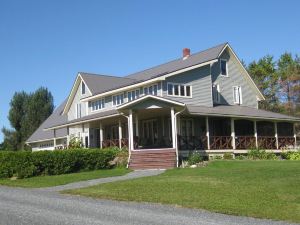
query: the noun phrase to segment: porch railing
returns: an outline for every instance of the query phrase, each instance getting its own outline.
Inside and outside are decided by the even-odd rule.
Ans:
[[[235,140],[236,148],[237,149],[248,149],[255,148],[256,146],[256,138],[253,136],[236,136]]]
[[[284,148],[291,146],[294,146],[295,144],[295,138],[290,136],[282,136],[278,137],[278,143],[279,149]]]
[[[262,149],[276,149],[276,138],[273,136],[258,136],[257,141],[258,139],[258,147]]]
[[[210,149],[232,149],[232,137],[230,136],[210,136]]]
[[[119,139],[105,139],[107,140],[103,140],[102,145],[103,148],[112,147],[119,147]]]

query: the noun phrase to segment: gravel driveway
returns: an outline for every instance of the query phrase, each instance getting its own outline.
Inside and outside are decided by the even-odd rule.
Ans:
[[[246,225],[255,224],[259,225],[282,224],[289,224],[284,222],[277,222],[244,217],[231,216],[200,210],[195,210],[155,204],[123,202],[104,200],[100,200],[77,196],[61,195],[56,191],[76,187],[82,187],[87,185],[123,179],[131,179],[137,177],[155,175],[162,171],[139,171],[120,177],[99,179],[92,181],[66,185],[53,188],[35,189],[13,188],[0,186],[0,224],[3,225],[30,225],[62,224],[83,225],[93,225],[97,224],[114,225],[146,225],[150,224],[173,225],[193,224],[202,225]]]

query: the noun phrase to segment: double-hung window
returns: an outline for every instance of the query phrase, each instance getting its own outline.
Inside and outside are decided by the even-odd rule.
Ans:
[[[192,95],[191,91],[191,87],[190,85],[186,85],[173,83],[168,83],[167,87],[167,91],[169,96],[188,97],[191,97]]]
[[[213,101],[216,103],[220,103],[220,88],[219,84],[214,84],[212,88],[213,92]]]
[[[127,92],[128,101],[132,101],[140,97],[140,89],[136,89],[138,90],[135,90]]]
[[[234,86],[233,89],[233,100],[234,104],[242,104],[242,91],[240,86]]]
[[[104,98],[96,101],[91,102],[91,111],[95,111],[105,108],[105,102]]]
[[[113,96],[113,106],[115,106],[120,105],[124,103],[124,94],[123,93],[118,95]]]
[[[228,76],[228,69],[227,60],[223,59],[221,59],[220,62],[220,74],[223,76]]]

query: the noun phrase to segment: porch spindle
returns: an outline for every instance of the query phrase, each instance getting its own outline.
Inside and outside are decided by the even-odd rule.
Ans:
[[[175,128],[175,116],[174,109],[172,106],[171,111],[171,118],[172,134],[172,146],[175,150],[176,146],[176,140],[175,133],[176,135]]]
[[[100,127],[99,131],[100,129],[99,133],[100,131],[100,149],[104,148],[103,147],[103,131],[102,122],[101,121],[99,125]]]
[[[134,146],[133,131],[133,119],[132,110],[129,110],[129,125],[128,123],[129,131],[129,147],[130,145],[129,149],[131,150],[134,150]]]
[[[209,125],[209,120],[207,116],[206,119],[206,129],[207,143],[207,149],[210,150],[210,140]]]
[[[119,119],[118,129],[119,131],[119,147],[121,150],[122,146],[122,126],[121,119]]]
[[[294,145],[295,149],[297,147],[297,143],[296,140],[297,142],[296,133],[296,125],[297,124],[293,123],[293,127],[294,141],[295,142]]]
[[[275,133],[276,145],[276,149],[279,149],[278,135],[277,126],[277,122],[274,122],[274,129]]]
[[[256,148],[258,148],[258,141],[257,128],[257,123],[255,119],[254,122],[254,129],[255,143]]]
[[[235,139],[235,133],[234,120],[235,119],[231,118],[231,131],[232,143],[232,147],[235,151],[236,148]]]

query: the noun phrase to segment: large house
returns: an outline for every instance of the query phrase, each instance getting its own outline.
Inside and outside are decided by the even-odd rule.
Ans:
[[[236,154],[244,153],[248,149],[256,147],[276,151],[296,144],[295,124],[300,119],[293,117],[258,109],[258,104],[264,97],[253,81],[228,43],[225,43],[192,55],[189,49],[183,49],[183,57],[155,67],[123,77],[102,75],[79,72],[68,97],[54,112],[35,132],[27,141],[33,150],[49,150],[65,148],[72,137],[80,138],[84,147],[103,148],[111,146],[128,147],[130,155],[129,167],[134,168],[175,167],[185,157],[193,151],[198,150],[204,155],[229,153]]]

